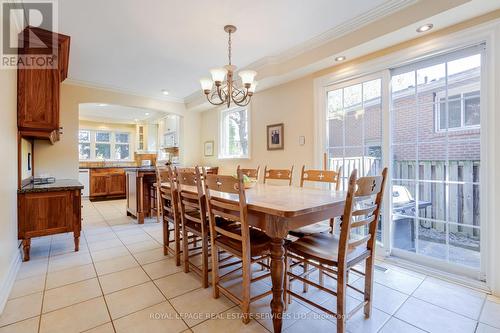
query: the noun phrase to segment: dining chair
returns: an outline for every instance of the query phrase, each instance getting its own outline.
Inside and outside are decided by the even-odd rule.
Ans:
[[[271,268],[263,262],[270,256],[270,239],[263,231],[250,227],[248,221],[248,211],[242,173],[239,169],[237,177],[218,175],[211,175],[204,172],[205,180],[205,190],[208,208],[211,237],[213,297],[218,298],[221,292],[230,299],[241,306],[243,315],[242,320],[246,325],[250,320],[250,303],[271,294],[271,289],[257,296],[251,297],[250,289],[251,283],[269,277],[270,273],[262,274],[252,279],[252,264],[257,263],[269,269]],[[240,259],[241,266],[219,276],[219,262],[216,258],[220,248]],[[224,282],[234,278],[234,273],[240,270],[242,271],[242,293],[241,298],[223,285]],[[219,217],[233,222],[232,225],[220,225],[216,222]],[[226,199],[228,195],[238,198],[237,202]]]
[[[163,241],[164,255],[173,254],[177,266],[180,266],[181,250],[181,223],[179,211],[177,188],[174,173],[170,166],[165,167],[157,167],[156,173],[157,175],[157,181],[160,185],[160,206],[162,211],[163,231]],[[174,242],[174,248],[170,247],[171,242]],[[173,232],[173,239],[170,237]]]
[[[327,184],[333,187],[337,192],[340,188],[340,184],[341,166],[337,171],[329,170],[324,170],[306,169],[304,164],[301,171],[300,187],[304,187],[304,183]],[[314,234],[324,232],[334,232],[335,224],[335,218],[329,218],[331,219],[294,229],[289,232],[290,235],[297,237],[303,237]],[[304,274],[308,271],[310,275],[315,272],[309,269],[308,263],[303,263],[302,266]],[[319,272],[319,282],[323,287],[324,276],[321,270]],[[308,292],[308,284],[303,281],[303,291]]]
[[[256,169],[248,168],[241,168],[239,164],[237,168],[237,174],[239,169],[240,171],[241,169],[242,174],[248,176],[246,177],[252,178],[256,180],[259,178],[260,166],[256,166],[258,167]]]
[[[337,318],[337,333],[345,332],[345,322],[359,309],[364,308],[365,318],[371,315],[376,234],[387,175],[387,168],[383,168],[382,175],[357,178],[357,170],[353,170],[349,179],[348,188],[339,236],[328,233],[313,234],[302,238],[285,246],[285,304],[288,304],[292,296],[297,298]],[[336,312],[329,309],[308,299],[304,296],[293,292],[289,286],[291,278],[302,281],[336,297]],[[336,289],[329,289],[307,278],[304,273],[299,275],[293,272],[290,268],[293,260],[307,264],[320,270],[326,275],[336,280]],[[347,287],[363,295],[363,301],[355,306],[350,312],[346,312],[346,299]],[[364,276],[364,291],[348,284],[348,274],[350,270]],[[353,267],[364,262],[364,272]]]
[[[208,281],[209,268],[208,264],[209,250],[209,228],[207,216],[205,195],[203,191],[201,176],[198,166],[193,173],[191,169],[178,170],[176,174],[177,189],[182,227],[182,239],[189,239],[189,233],[197,237],[201,240],[201,246],[198,246],[197,238],[194,241],[194,246],[190,247],[188,241],[183,243],[183,254],[184,272],[188,273],[191,269],[196,273],[200,275],[202,279],[202,285],[205,289],[209,286]],[[201,269],[191,260],[201,254]]]
[[[265,167],[264,174],[264,179],[263,183],[265,184],[267,180],[283,180],[288,181],[288,185],[291,186],[292,183],[293,173],[294,166],[292,165],[291,169],[268,169],[266,165]]]

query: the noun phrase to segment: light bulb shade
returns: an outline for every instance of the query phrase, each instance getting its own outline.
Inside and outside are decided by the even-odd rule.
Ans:
[[[240,77],[243,85],[248,84],[252,84],[256,75],[257,75],[257,72],[252,70],[242,70],[244,71],[240,71],[238,74]]]
[[[248,90],[248,92],[252,93],[253,94],[255,92],[256,88],[257,84],[258,86],[258,81],[253,81],[253,82]]]
[[[209,91],[211,90],[213,85],[213,81],[211,79],[207,78],[203,78],[199,80],[203,91]]]
[[[224,68],[214,68],[216,69],[211,69],[210,72],[212,76],[212,80],[215,82],[223,82],[227,73],[227,70]]]

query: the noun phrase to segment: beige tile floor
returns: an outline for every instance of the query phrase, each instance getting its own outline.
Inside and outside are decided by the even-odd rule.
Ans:
[[[125,202],[120,200],[94,203],[84,201],[83,216],[84,220],[80,251],[74,253],[72,233],[33,239],[31,261],[23,263],[5,309],[0,316],[0,333],[115,332],[267,332],[272,329],[272,322],[268,319],[270,298],[266,297],[252,304],[251,309],[256,318],[244,326],[238,318],[239,308],[225,297],[213,300],[210,289],[201,289],[199,278],[192,273],[186,274],[176,267],[172,257],[163,256],[161,245],[162,237],[161,226],[152,219],[140,227],[125,215]],[[348,321],[347,330],[353,332],[500,332],[500,300],[477,291],[379,262],[386,270],[376,270],[374,293],[374,310],[370,319],[365,319],[360,312]],[[307,331],[335,332],[335,322],[304,303],[294,299],[282,324],[286,333]],[[312,287],[307,295],[328,307],[335,307],[335,300]],[[262,280],[253,286],[253,291],[265,290],[271,286],[269,280]],[[353,307],[360,298],[358,294],[348,293],[348,307]],[[363,285],[362,277],[351,273],[350,282],[358,287]],[[297,291],[302,287],[297,283],[292,286]],[[241,285],[236,281],[232,287],[237,288]]]

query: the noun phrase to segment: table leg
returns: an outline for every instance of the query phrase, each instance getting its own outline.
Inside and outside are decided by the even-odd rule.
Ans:
[[[284,306],[283,300],[284,264],[284,240],[281,238],[273,238],[271,242],[271,270],[272,288],[273,298],[270,305],[271,305],[272,314],[274,331],[276,333],[280,333],[282,329],[282,322]]]

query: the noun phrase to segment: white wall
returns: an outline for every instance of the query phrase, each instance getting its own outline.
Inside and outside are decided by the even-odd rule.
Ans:
[[[202,164],[209,166],[219,166],[221,173],[234,174],[238,165],[250,168],[256,168],[259,164],[263,171],[266,164],[271,168],[289,168],[294,164],[294,183],[298,185],[300,170],[303,164],[313,168],[313,113],[313,81],[311,77],[306,77],[258,93],[254,96],[249,108],[250,114],[250,159],[218,159],[218,110],[203,111],[201,121],[201,142],[202,148],[205,141],[215,141],[215,155],[211,157],[202,156]],[[284,123],[284,150],[267,151],[267,130],[266,125]],[[299,145],[299,136],[305,136],[305,145]]]
[[[13,282],[17,269],[20,258],[17,248],[17,163],[17,73],[15,70],[0,70],[0,111],[2,115],[2,121],[0,121],[0,131],[1,135],[0,146],[0,152],[2,152],[2,163],[0,163],[0,173],[1,177],[0,186],[0,313],[2,312]]]

